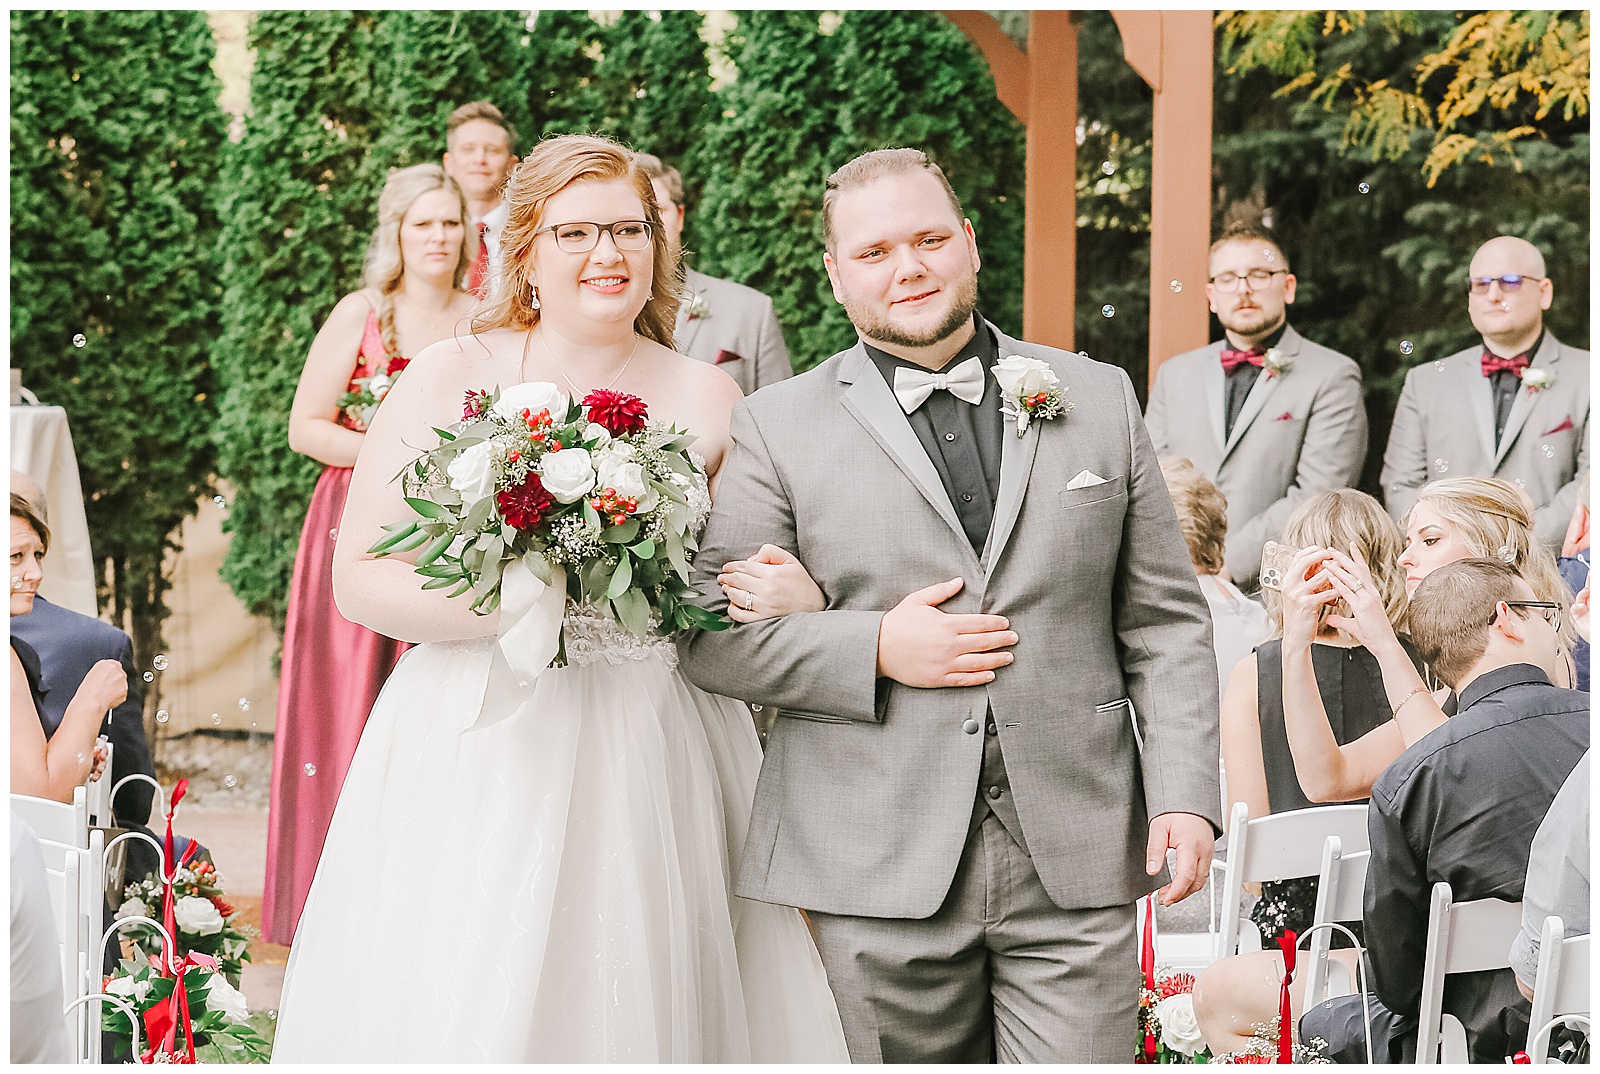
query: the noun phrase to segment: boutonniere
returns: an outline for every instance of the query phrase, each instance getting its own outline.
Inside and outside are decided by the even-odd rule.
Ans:
[[[691,321],[709,316],[711,312],[710,304],[703,295],[697,292],[692,294],[687,305],[686,320]]]
[[[1523,386],[1532,394],[1549,388],[1555,382],[1550,370],[1528,366],[1521,370],[1520,377]]]
[[[1018,438],[1024,435],[1031,421],[1053,419],[1074,408],[1057,376],[1047,363],[1036,358],[1019,355],[1007,355],[994,364],[993,373],[1003,395],[1002,413],[1015,421]]]
[[[1267,350],[1262,359],[1262,367],[1269,379],[1289,372],[1292,367],[1292,360],[1277,348],[1273,347]]]

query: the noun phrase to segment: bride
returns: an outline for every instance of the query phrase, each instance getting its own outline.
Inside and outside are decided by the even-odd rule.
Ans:
[[[623,147],[602,138],[569,136],[543,141],[508,181],[503,272],[478,334],[433,345],[417,356],[376,415],[354,473],[335,555],[335,594],[342,614],[379,632],[422,644],[406,653],[377,700],[346,779],[291,953],[278,1020],[275,1061],[847,1062],[847,1048],[823,970],[799,912],[731,895],[762,754],[746,707],[702,692],[679,675],[668,639],[640,643],[603,618],[567,607],[568,663],[519,688],[498,647],[499,614],[477,617],[461,599],[426,590],[403,557],[366,557],[383,525],[409,516],[396,475],[457,418],[467,391],[549,380],[578,400],[597,387],[640,395],[652,417],[690,430],[713,477],[729,444],[728,417],[740,391],[724,372],[670,350],[677,299],[674,268],[649,181]]]

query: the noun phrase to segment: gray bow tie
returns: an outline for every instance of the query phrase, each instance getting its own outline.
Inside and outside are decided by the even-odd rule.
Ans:
[[[947,373],[936,373],[902,366],[896,368],[893,389],[898,402],[907,414],[914,412],[936,390],[945,390],[974,406],[980,403],[984,393],[984,370],[980,359],[974,356],[958,364]]]

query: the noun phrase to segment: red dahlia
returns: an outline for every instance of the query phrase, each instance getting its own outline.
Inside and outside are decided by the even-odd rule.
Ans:
[[[587,408],[589,421],[599,424],[614,436],[640,432],[646,427],[647,409],[645,402],[637,396],[601,389],[590,391],[581,404]]]
[[[540,525],[555,501],[552,495],[546,490],[537,474],[529,473],[524,483],[496,494],[496,501],[502,516],[509,525],[518,530],[531,530]]]
[[[222,917],[226,918],[234,914],[235,908],[225,900],[219,896],[212,895],[208,898]]]
[[[390,359],[386,368],[387,374],[392,377],[398,375],[410,363],[411,359],[400,356],[395,356]]]
[[[489,395],[485,391],[469,390],[465,396],[463,411],[463,420],[469,420],[479,416],[487,411]]]
[[[1195,980],[1194,975],[1185,973],[1170,974],[1158,982],[1158,988],[1161,999],[1169,998],[1174,995],[1193,992]]]

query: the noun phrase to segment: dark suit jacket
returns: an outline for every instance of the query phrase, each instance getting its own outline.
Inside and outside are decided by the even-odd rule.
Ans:
[[[1518,663],[1481,675],[1461,692],[1458,713],[1409,749],[1374,782],[1369,814],[1371,857],[1365,893],[1364,917],[1374,993],[1374,1058],[1379,1062],[1414,1062],[1432,884],[1449,882],[1456,902],[1493,898],[1521,902],[1533,839],[1557,792],[1589,746],[1589,694],[1554,687],[1540,669]],[[1464,1023],[1471,1062],[1500,1062],[1524,1043],[1530,1010],[1508,969],[1450,976],[1445,987],[1444,1009]],[[1346,996],[1308,1011],[1301,1023],[1302,1040],[1324,1037],[1334,1058],[1364,1062],[1360,1031],[1360,996]]]
[[[39,656],[42,674],[40,718],[47,738],[52,736],[81,682],[95,663],[103,659],[118,659],[128,677],[128,697],[116,708],[102,729],[114,747],[112,770],[106,777],[114,782],[136,771],[155,776],[143,723],[142,681],[134,667],[131,640],[125,632],[111,624],[55,605],[37,596],[30,614],[10,618],[11,633],[31,646]],[[149,824],[153,795],[150,785],[141,781],[122,788],[113,804],[120,823],[144,826]]]

